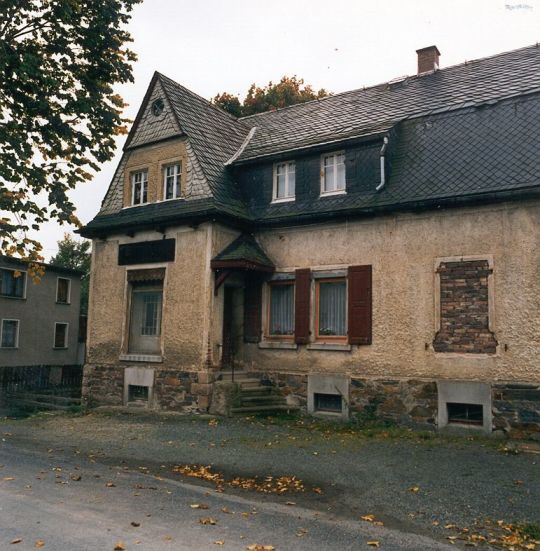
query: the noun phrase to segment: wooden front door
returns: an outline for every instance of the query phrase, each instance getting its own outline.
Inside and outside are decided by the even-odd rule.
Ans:
[[[224,289],[224,300],[223,323],[222,361],[222,368],[231,368],[235,351],[234,334],[234,303],[233,299],[234,295],[234,288],[225,286]]]

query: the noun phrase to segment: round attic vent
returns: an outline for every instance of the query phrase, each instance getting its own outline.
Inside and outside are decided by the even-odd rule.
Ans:
[[[163,100],[160,98],[155,100],[152,104],[151,109],[152,109],[152,113],[154,116],[158,116],[163,112],[164,108],[164,104]]]

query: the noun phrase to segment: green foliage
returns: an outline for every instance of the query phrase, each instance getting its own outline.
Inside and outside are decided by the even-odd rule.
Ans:
[[[126,132],[127,119],[121,117],[125,102],[112,90],[115,84],[133,81],[131,65],[137,56],[125,46],[132,40],[125,28],[133,8],[140,0],[0,0],[0,252],[36,261],[42,260],[40,243],[26,236],[29,230],[37,231],[46,220],[54,220],[62,224],[79,224],[68,191],[89,180],[99,164],[112,158],[115,148],[115,136]]]
[[[81,279],[81,314],[86,314],[88,309],[88,302],[90,269],[91,261],[90,246],[91,242],[83,239],[78,240],[66,233],[63,239],[58,242],[58,253],[52,258],[50,263],[53,265],[82,271],[83,275]]]
[[[332,95],[324,89],[316,91],[309,85],[305,85],[303,79],[299,79],[295,76],[289,77],[285,76],[276,84],[269,82],[267,86],[260,87],[253,83],[250,87],[242,104],[237,96],[225,92],[217,95],[213,98],[212,103],[222,108],[237,117],[246,116],[273,110],[308,101],[322,98]]]

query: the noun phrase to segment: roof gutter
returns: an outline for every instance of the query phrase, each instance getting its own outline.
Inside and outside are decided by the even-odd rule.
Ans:
[[[377,185],[376,190],[378,192],[383,189],[386,183],[385,155],[389,141],[386,135],[383,140],[383,145],[380,151],[380,183]]]

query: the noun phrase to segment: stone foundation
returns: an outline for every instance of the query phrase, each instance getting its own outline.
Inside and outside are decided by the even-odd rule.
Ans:
[[[425,430],[438,430],[438,390],[436,381],[410,379],[404,380],[377,380],[362,378],[350,378],[349,409],[349,418],[370,421],[386,421]],[[540,440],[540,384],[495,383],[491,385],[492,391],[491,430],[515,438],[531,438]],[[249,372],[249,376],[260,378],[261,384],[275,384],[286,397],[290,404],[299,405],[306,413],[308,401],[308,374]]]
[[[169,369],[161,369],[154,364],[150,365],[136,365],[114,366],[87,364],[84,368],[84,373],[82,391],[83,404],[87,407],[108,406],[120,406],[125,405],[125,383],[124,373],[126,368],[135,367],[154,370],[154,377],[151,403],[147,404],[149,408],[173,411],[184,411],[195,410],[206,411],[210,405],[214,376],[212,371],[188,371]]]

